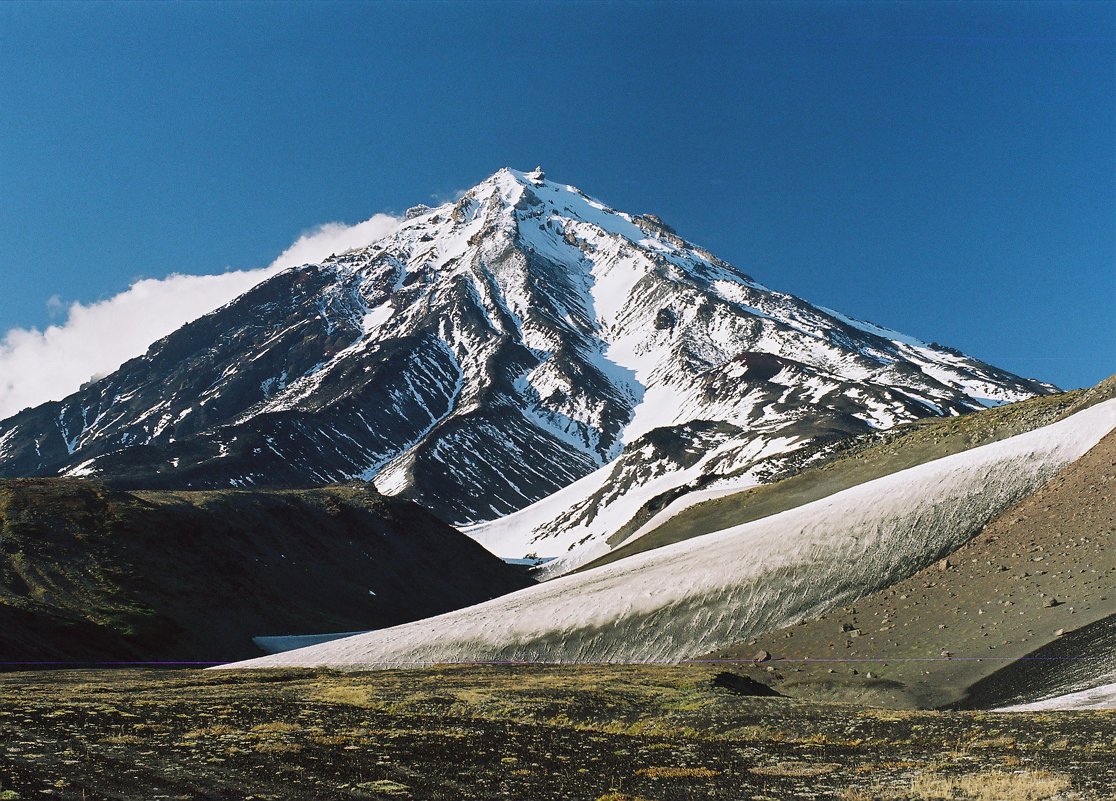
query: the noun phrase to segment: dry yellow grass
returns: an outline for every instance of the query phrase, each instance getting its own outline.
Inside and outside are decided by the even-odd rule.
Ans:
[[[345,735],[314,734],[308,738],[309,742],[319,745],[331,747],[348,745],[352,742],[351,738]]]
[[[209,726],[196,728],[186,732],[182,735],[183,739],[197,739],[236,734],[240,733],[239,729],[227,725],[219,724]]]
[[[119,685],[115,694],[86,699],[69,692],[69,684],[87,681],[85,672],[0,674],[0,726],[17,727],[22,741],[7,759],[23,760],[36,785],[63,777],[95,798],[120,793],[147,799],[147,774],[126,786],[127,773],[100,771],[102,764],[159,764],[161,780],[177,798],[226,781],[231,771],[250,776],[257,796],[333,799],[356,793],[370,797],[490,801],[497,781],[505,798],[526,800],[552,796],[554,785],[575,788],[586,801],[673,801],[710,794],[741,801],[759,796],[783,799],[833,797],[848,801],[1047,801],[1053,798],[1098,801],[1109,796],[1093,789],[1108,786],[1116,713],[1004,714],[956,712],[882,712],[835,704],[736,696],[712,685],[713,667],[607,666],[469,667],[359,674],[98,673]],[[56,747],[62,736],[93,757],[76,763]],[[322,696],[355,701],[360,706],[319,703]],[[471,754],[466,763],[445,757],[454,753]],[[10,788],[27,799],[26,784]]]
[[[368,790],[381,795],[410,797],[411,794],[409,786],[387,779],[360,783],[356,787],[363,790]]]
[[[683,767],[651,767],[638,770],[636,774],[652,778],[711,778],[719,775],[719,771],[717,771],[702,767],[693,768]]]
[[[967,801],[1043,801],[1070,787],[1071,781],[1064,775],[1035,771],[1009,772],[984,772],[951,777],[923,774],[913,778],[908,797],[922,801],[934,801],[938,799],[963,799]]]
[[[750,768],[750,772],[758,775],[792,777],[803,778],[823,775],[833,772],[839,768],[838,764],[830,763],[782,762],[774,765]]]
[[[963,746],[967,748],[1013,748],[1016,744],[1016,738],[1009,736],[1000,736],[978,738],[971,741]]]
[[[297,732],[303,729],[299,724],[280,722],[270,722],[272,723],[260,724],[252,727],[253,732],[265,734],[280,734]]]
[[[99,742],[115,745],[142,744],[146,741],[142,738],[134,735],[124,734],[113,735],[102,738]]]
[[[374,700],[370,691],[360,687],[341,684],[334,686],[328,686],[313,695],[314,700],[328,703],[349,705],[359,707],[370,707]]]
[[[255,751],[260,753],[283,754],[296,754],[301,752],[303,748],[302,744],[279,741],[266,741],[258,743],[255,747]]]

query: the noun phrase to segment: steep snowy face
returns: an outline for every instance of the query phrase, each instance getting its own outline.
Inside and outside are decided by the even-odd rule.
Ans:
[[[369,247],[285,272],[155,344],[145,356],[60,402],[46,404],[0,423],[0,476],[65,474],[105,477],[125,486],[209,487],[247,485],[293,486],[363,479],[385,492],[405,494],[459,524],[493,521],[522,509],[513,533],[488,532],[489,545],[508,556],[533,550],[550,555],[612,532],[637,510],[696,489],[753,483],[795,449],[924,416],[954,414],[1051,390],[964,356],[772,291],[678,235],[654,215],[627,215],[536,172],[499,171],[451,205],[413,208],[395,232]],[[583,495],[565,489],[579,480]]]

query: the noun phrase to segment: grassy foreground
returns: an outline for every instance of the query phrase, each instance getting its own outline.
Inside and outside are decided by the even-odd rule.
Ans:
[[[1103,712],[1017,713],[894,711],[740,694],[713,684],[723,666],[607,666],[471,666],[356,674],[313,672],[80,671],[0,674],[0,799],[373,799],[658,801],[799,799],[1087,799],[1110,798],[1116,783],[1116,714]]]

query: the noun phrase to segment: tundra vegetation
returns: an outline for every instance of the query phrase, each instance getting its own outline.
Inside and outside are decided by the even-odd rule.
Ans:
[[[749,683],[714,681],[725,665],[506,666],[441,666],[418,670],[347,674],[319,671],[85,671],[0,674],[0,790],[6,799],[372,799],[662,801],[814,798],[853,801],[892,799],[1108,799],[1116,780],[1114,712],[995,713],[894,710],[739,694]]]

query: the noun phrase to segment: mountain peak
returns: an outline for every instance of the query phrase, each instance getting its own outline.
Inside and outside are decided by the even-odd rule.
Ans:
[[[449,520],[473,523],[502,517],[596,475],[597,489],[558,510],[524,529],[545,538],[559,531],[592,537],[614,531],[654,498],[757,481],[802,448],[932,415],[954,415],[1050,390],[968,357],[770,290],[675,233],[659,217],[618,211],[571,186],[547,180],[541,168],[525,173],[505,167],[443,207],[414,207],[397,229],[369,247],[275,276],[227,306],[179,330],[119,371],[65,399],[0,422],[0,475],[93,475],[130,487],[304,486],[357,479],[370,480],[383,492],[405,494]]]
[[[522,183],[530,183],[545,180],[545,174],[541,166],[536,166],[533,170],[527,171],[518,170],[508,166],[505,166],[496,171],[488,180],[494,180],[501,176],[507,176]]]

